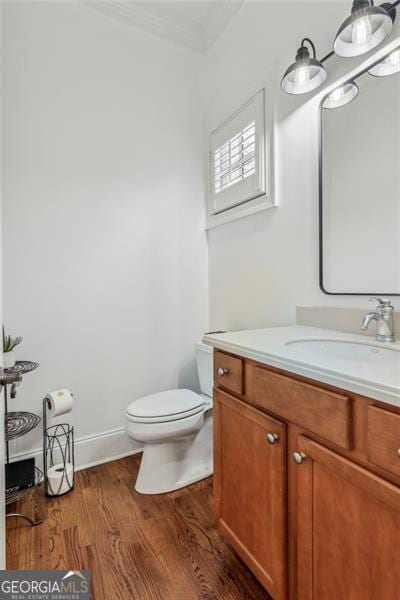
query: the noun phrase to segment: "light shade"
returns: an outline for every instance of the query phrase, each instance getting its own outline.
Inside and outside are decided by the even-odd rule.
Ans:
[[[358,95],[359,89],[357,85],[353,82],[349,82],[337,88],[330,93],[324,100],[322,106],[327,109],[336,108],[343,106],[351,102]]]
[[[297,51],[295,62],[286,70],[281,82],[281,86],[284,91],[289,94],[301,94],[309,92],[321,85],[326,78],[327,74],[323,66],[315,57],[311,58],[308,50],[303,44]]]
[[[375,65],[368,71],[371,75],[379,77],[391,75],[400,72],[400,48],[397,48],[384,58],[385,59]]]
[[[361,55],[371,50],[377,46],[385,39],[392,29],[395,11],[391,10],[391,4],[384,4],[381,6],[372,6],[368,0],[354,0],[352,10],[351,16],[346,19],[340,28],[336,36],[334,44],[334,52],[338,55],[344,57],[352,57]]]

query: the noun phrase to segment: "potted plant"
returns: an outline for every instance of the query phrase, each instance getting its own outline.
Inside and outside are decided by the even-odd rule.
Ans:
[[[3,364],[4,368],[9,368],[14,366],[16,361],[15,359],[15,355],[14,348],[22,342],[22,337],[19,336],[13,339],[10,335],[5,336],[3,328]]]

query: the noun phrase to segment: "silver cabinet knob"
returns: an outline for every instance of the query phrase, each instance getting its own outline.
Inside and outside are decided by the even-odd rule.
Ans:
[[[303,460],[307,458],[306,457],[305,453],[301,452],[294,452],[293,454],[293,458],[296,463],[298,464],[302,464]]]
[[[269,432],[266,437],[267,437],[267,439],[268,443],[272,445],[276,443],[279,439],[279,438],[278,434]]]
[[[397,455],[399,456],[400,459],[400,447],[397,451]]]
[[[218,370],[218,375],[221,377],[229,373],[228,369],[220,367]]]

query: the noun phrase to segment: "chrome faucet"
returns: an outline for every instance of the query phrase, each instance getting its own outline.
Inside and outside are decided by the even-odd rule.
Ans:
[[[382,342],[395,342],[394,329],[394,308],[389,299],[384,299],[373,297],[369,300],[378,302],[378,304],[375,311],[367,313],[363,318],[360,326],[362,330],[366,331],[371,321],[375,320],[377,324],[377,329],[376,340]]]

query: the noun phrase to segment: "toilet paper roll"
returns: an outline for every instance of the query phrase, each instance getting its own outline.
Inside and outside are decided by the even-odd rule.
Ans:
[[[62,389],[47,393],[46,398],[50,406],[50,415],[54,417],[68,413],[72,410],[73,402],[73,397],[71,392],[67,389]]]
[[[70,462],[65,464],[61,463],[55,465],[47,470],[48,494],[52,496],[58,496],[64,494],[73,488],[74,476],[73,466]]]

